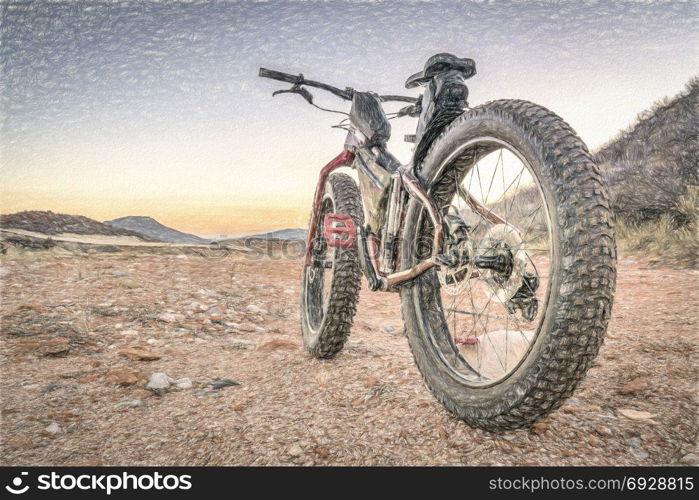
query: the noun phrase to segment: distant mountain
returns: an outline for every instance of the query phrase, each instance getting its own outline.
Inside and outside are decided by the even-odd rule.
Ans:
[[[159,240],[125,228],[114,227],[80,215],[57,214],[50,211],[24,211],[6,215],[0,215],[0,228],[17,229],[52,235],[67,233],[87,235],[129,236],[138,238],[145,241],[159,241]]]
[[[117,228],[132,231],[151,238],[166,242],[180,244],[205,244],[210,241],[192,234],[186,233],[167,227],[150,217],[146,216],[127,216],[104,222],[106,225]]]
[[[252,239],[273,240],[305,240],[307,235],[307,230],[298,228],[293,229],[285,229],[264,233],[257,234],[236,238],[238,240]]]

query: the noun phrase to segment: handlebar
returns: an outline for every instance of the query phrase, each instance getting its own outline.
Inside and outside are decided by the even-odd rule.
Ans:
[[[350,101],[354,98],[354,89],[348,87],[343,90],[333,86],[319,82],[305,79],[302,74],[294,75],[264,68],[260,68],[258,75],[261,77],[268,78],[296,85],[304,85],[317,88],[328,91],[341,98]],[[405,96],[389,95],[379,96],[380,100],[384,102],[388,101],[392,101],[414,103],[418,102],[418,98]]]

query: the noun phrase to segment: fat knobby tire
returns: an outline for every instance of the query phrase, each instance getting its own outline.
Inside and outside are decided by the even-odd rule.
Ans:
[[[356,309],[361,285],[361,273],[358,261],[356,244],[350,248],[335,247],[333,267],[333,276],[327,309],[318,328],[314,331],[309,327],[307,306],[305,301],[307,282],[307,274],[304,268],[303,279],[303,292],[301,312],[301,321],[304,345],[308,352],[317,358],[326,359],[334,357],[343,347],[349,335]],[[335,173],[330,175],[325,188],[325,197],[331,199],[336,213],[351,215],[357,229],[362,226],[364,217],[360,194],[355,182],[350,176],[340,173]]]
[[[572,393],[592,364],[601,346],[611,313],[616,276],[616,253],[613,219],[606,184],[587,148],[570,126],[554,113],[538,105],[523,100],[497,100],[467,111],[453,122],[436,138],[419,169],[419,179],[440,203],[440,166],[467,141],[483,137],[494,137],[508,142],[524,154],[539,180],[549,209],[554,253],[550,293],[541,329],[527,357],[507,378],[493,385],[481,387],[468,383],[448,369],[430,338],[430,328],[438,328],[432,314],[439,295],[439,286],[434,269],[401,288],[401,308],[412,353],[429,389],[444,406],[468,424],[491,431],[502,431],[529,426],[561,405]],[[417,260],[408,248],[420,234],[423,210],[417,201],[411,201],[406,213],[401,261],[403,269],[413,265]]]

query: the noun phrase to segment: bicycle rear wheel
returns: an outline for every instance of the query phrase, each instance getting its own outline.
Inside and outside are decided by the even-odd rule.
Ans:
[[[559,405],[576,387],[599,350],[610,316],[615,279],[615,243],[606,187],[584,144],[564,121],[544,108],[525,101],[502,100],[476,108],[459,117],[435,140],[418,173],[438,205],[468,227],[469,241],[459,249],[470,253],[469,264],[457,269],[434,269],[401,288],[402,310],[411,350],[428,387],[447,408],[471,425],[491,430],[503,430],[530,425]],[[406,215],[401,260],[404,269],[415,264],[422,257],[418,251],[431,243],[432,225],[419,203],[412,200]]]

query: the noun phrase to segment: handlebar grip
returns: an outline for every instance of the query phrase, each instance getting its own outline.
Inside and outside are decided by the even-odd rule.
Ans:
[[[301,79],[299,75],[293,75],[277,71],[264,68],[260,68],[259,71],[258,76],[272,79],[289,83],[300,83]]]

